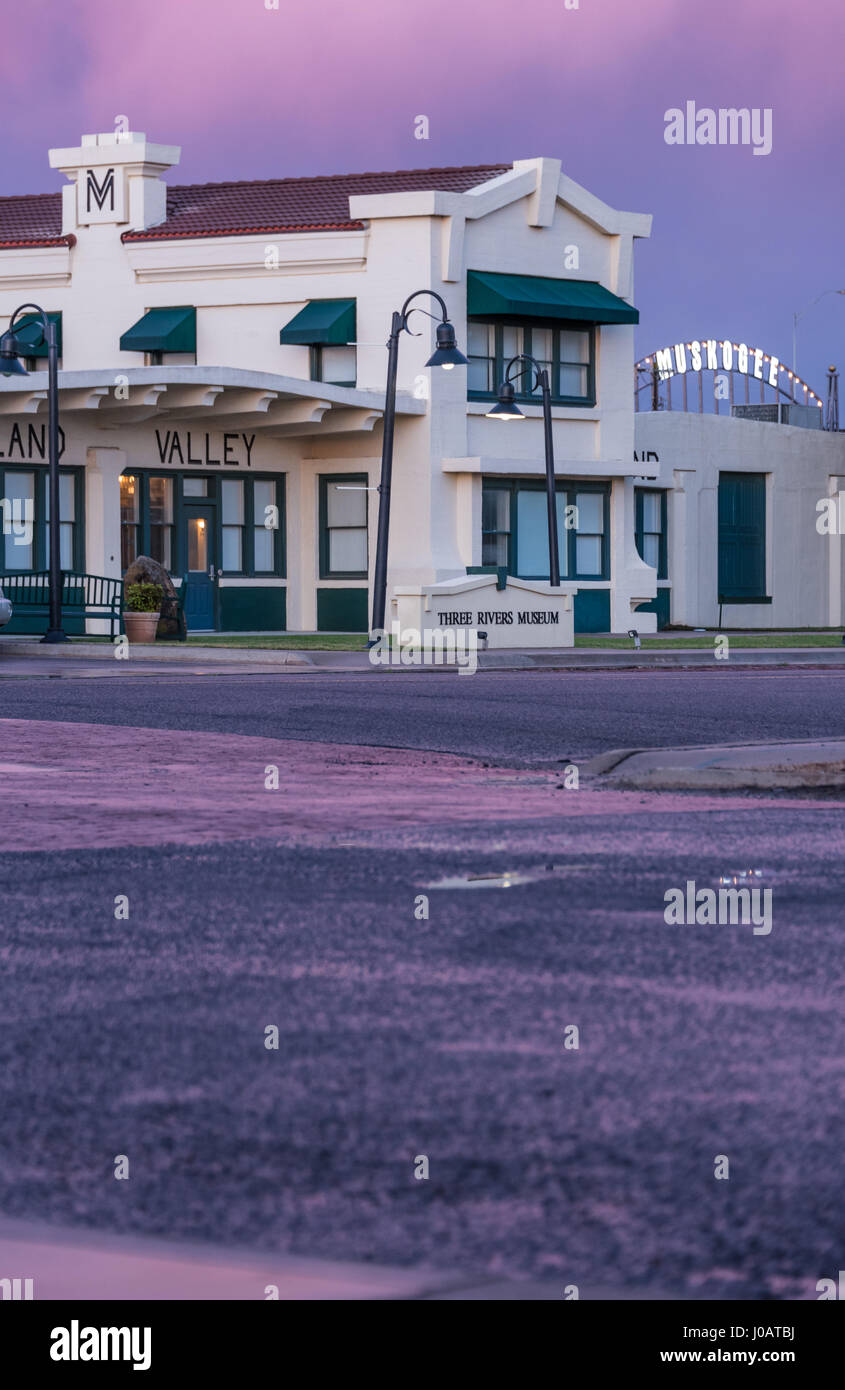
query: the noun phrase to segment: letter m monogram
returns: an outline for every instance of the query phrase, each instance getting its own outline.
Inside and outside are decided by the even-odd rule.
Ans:
[[[109,198],[108,211],[115,211],[115,197],[114,168],[110,168],[105,174],[101,183],[98,182],[95,171],[88,169],[87,174],[86,185],[87,211],[91,213],[92,207],[91,202],[92,194],[98,208],[102,213],[107,196]]]

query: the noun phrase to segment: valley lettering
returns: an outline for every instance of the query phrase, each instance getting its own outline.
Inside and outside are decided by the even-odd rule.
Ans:
[[[182,435],[180,431],[163,431],[156,429],[156,437],[161,464],[178,463],[187,466],[241,466],[242,458],[238,456],[242,445],[245,452],[245,465],[251,468],[251,454],[256,434],[249,435],[236,432],[223,432],[221,444],[213,445],[211,434],[187,431]]]

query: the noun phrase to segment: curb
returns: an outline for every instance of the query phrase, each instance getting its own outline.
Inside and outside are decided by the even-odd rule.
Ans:
[[[636,790],[707,790],[836,788],[845,786],[845,739],[814,740],[665,748],[608,750],[584,763],[581,770],[600,786]]]
[[[317,1259],[263,1250],[247,1250],[143,1236],[44,1226],[15,1219],[0,1221],[0,1265],[5,1273],[15,1272],[22,1282],[30,1279],[33,1301],[189,1301],[563,1301],[566,1281],[509,1280],[494,1276]],[[688,1292],[669,1293],[648,1288],[613,1290],[592,1284],[579,1286],[581,1299],[609,1301],[676,1301],[706,1296]]]

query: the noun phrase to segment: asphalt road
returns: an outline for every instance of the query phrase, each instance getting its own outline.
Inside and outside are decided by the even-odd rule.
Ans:
[[[0,1207],[6,1216],[290,1251],[305,1255],[453,1269],[727,1299],[799,1297],[841,1267],[845,1236],[841,1182],[843,1113],[842,822],[838,808],[785,807],[654,815],[644,799],[642,814],[541,824],[487,827],[473,849],[455,850],[448,835],[360,837],[354,848],[281,847],[270,839],[217,847],[19,854],[2,864],[3,937],[0,983]],[[710,885],[738,860],[761,867],[774,893],[773,932],[755,937],[750,926],[670,927],[663,921],[663,891],[692,877]],[[506,869],[537,872],[538,880],[508,889],[430,888],[443,878]],[[113,919],[116,893],[130,897],[130,920]],[[430,920],[414,919],[418,893],[429,895]],[[117,1154],[131,1162],[128,1182],[113,1177]],[[713,1177],[717,1154],[730,1159],[729,1180]],[[580,1049],[564,1049],[564,1029],[579,1027]],[[278,1051],[263,1046],[268,1024],[279,1027]],[[412,1175],[419,1155],[429,1158],[429,1180]]]
[[[337,768],[347,822],[300,833],[297,818],[227,835],[221,814],[221,843],[198,845],[176,814],[182,845],[153,842],[103,850],[93,829],[84,847],[50,853],[50,806],[32,849],[0,856],[0,1204],[4,1216],[326,1257],[728,1299],[813,1297],[816,1281],[843,1268],[845,984],[841,946],[845,832],[840,801],[732,796],[702,800],[556,790],[561,799],[584,795],[584,813],[522,809],[515,790],[498,816],[396,818],[372,796],[387,760],[361,758]],[[719,673],[318,676],[44,678],[0,681],[2,716],[467,751],[493,762],[576,760],[602,748],[643,744],[829,736],[841,732],[842,677],[832,673]],[[666,925],[665,889],[751,867],[773,891],[773,931],[755,936],[750,926]],[[87,786],[76,740],[67,741],[62,815]],[[100,779],[125,811],[132,789],[118,758],[101,760]],[[507,870],[529,878],[506,889],[431,885]],[[191,794],[218,806],[200,732]],[[3,748],[4,778],[39,777],[34,753]],[[237,779],[254,754],[234,742],[212,754]],[[425,797],[417,759],[408,758],[408,795]],[[137,751],[138,775],[157,787],[149,753]],[[115,1156],[128,1156],[130,1179],[114,1179]],[[129,920],[114,918],[115,896],[129,897]],[[429,1180],[413,1178],[417,1156],[429,1157]],[[429,896],[429,920],[413,915],[418,894]],[[580,1029],[580,1048],[564,1048],[565,1028]],[[264,1047],[267,1026],[279,1027],[279,1050]],[[714,1177],[719,1154],[729,1159],[729,1179]],[[552,777],[519,773],[528,790]]]
[[[436,673],[232,675],[103,675],[101,663],[92,679],[45,675],[0,681],[0,716],[251,734],[318,741],[460,752],[516,765],[582,759],[611,748],[832,737],[845,734],[845,671],[716,671],[480,673],[472,677]]]

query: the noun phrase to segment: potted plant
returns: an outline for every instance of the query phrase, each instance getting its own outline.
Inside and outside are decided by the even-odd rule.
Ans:
[[[140,582],[126,586],[124,598],[124,624],[129,643],[148,644],[155,642],[163,595],[162,585],[146,582]]]

